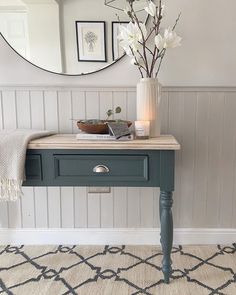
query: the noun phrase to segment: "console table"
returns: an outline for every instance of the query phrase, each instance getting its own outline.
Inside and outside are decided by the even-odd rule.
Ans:
[[[168,283],[172,272],[171,263],[171,252],[173,241],[173,232],[172,207],[173,201],[172,196],[174,189],[174,181],[175,151],[180,149],[180,146],[174,137],[169,135],[165,135],[147,140],[121,141],[94,141],[76,140],[75,135],[67,135],[59,134],[31,141],[28,146],[26,161],[26,177],[25,186],[118,186],[132,187],[134,186],[141,187],[160,187],[160,209],[161,241],[163,256],[162,266],[165,282]]]

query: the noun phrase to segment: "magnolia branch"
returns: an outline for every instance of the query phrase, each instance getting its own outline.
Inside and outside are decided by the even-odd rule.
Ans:
[[[136,55],[135,55],[133,50],[130,45],[130,49],[135,60],[136,65],[137,65],[140,72],[142,79],[144,77],[141,69],[144,68],[142,69],[147,70],[141,65],[140,64],[137,59]]]
[[[156,14],[154,20],[157,19],[157,22],[155,26],[155,35],[157,36],[159,34],[161,21],[162,19],[162,0],[159,1],[159,5],[156,9]],[[159,57],[159,51],[157,47],[158,46],[155,46],[153,56],[150,73],[151,77],[153,75],[154,67],[155,69],[155,64],[156,64]]]
[[[181,13],[179,13],[179,14],[172,29],[172,31],[174,31],[180,19],[181,15]]]
[[[159,72],[163,61],[163,59],[165,55],[166,49],[163,49],[163,53],[159,56],[162,56],[160,57],[160,61],[155,75],[155,78],[157,78]]]
[[[143,57],[146,68],[147,77],[150,77],[149,70],[148,61],[147,57],[146,50],[145,46],[146,42],[142,28],[141,28],[139,20],[135,12],[134,13],[133,3],[131,6],[131,12],[133,15],[135,22],[137,25],[140,31],[142,37],[143,49]]]
[[[166,29],[163,37],[160,33],[160,28],[163,16],[163,9],[162,0],[159,0],[158,7],[150,0],[148,1],[148,5],[145,9],[152,18],[151,26],[150,31],[146,33],[145,26],[140,22],[136,13],[133,5],[136,0],[127,0],[130,7],[127,13],[131,21],[129,25],[131,27],[129,31],[124,33],[124,40],[127,39],[127,43],[130,44],[129,46],[134,59],[135,63],[134,63],[138,68],[142,77],[144,77],[144,72],[148,78],[157,77],[160,70],[167,48],[173,48],[179,46],[181,39],[174,31],[181,17],[181,13],[179,14],[171,30],[171,29]],[[153,38],[155,43],[154,49],[150,49],[149,44],[150,39]],[[155,75],[153,74],[156,69]]]

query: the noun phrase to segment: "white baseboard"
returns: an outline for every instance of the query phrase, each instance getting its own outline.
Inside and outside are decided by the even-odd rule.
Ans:
[[[13,244],[37,245],[64,244],[93,245],[123,245],[121,244],[130,245],[160,245],[160,229],[150,228],[126,229],[100,229],[94,228],[96,229],[0,229],[0,245]],[[183,244],[230,244],[236,242],[236,229],[204,229],[200,228],[196,229],[186,228],[179,228],[174,231],[174,245]]]

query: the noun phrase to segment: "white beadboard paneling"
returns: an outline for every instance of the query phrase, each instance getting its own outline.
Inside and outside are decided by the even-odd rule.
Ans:
[[[60,228],[61,226],[61,203],[60,192],[60,188],[56,187],[49,187],[47,188],[48,204],[48,226],[51,228]]]
[[[127,97],[128,95],[127,100],[127,120],[129,120],[133,122],[136,120],[136,92],[128,92]],[[134,125],[133,123],[132,130],[134,130]]]
[[[26,128],[31,128],[32,124],[31,123],[31,119],[30,100],[30,95],[29,91],[17,91],[16,96],[16,101],[17,119],[17,127],[19,128],[28,129]]]
[[[47,188],[45,187],[36,187],[34,188],[35,204],[35,218],[36,228],[47,228],[48,226],[48,211],[47,192]]]
[[[183,140],[183,136],[182,127],[184,123],[183,120],[184,114],[183,116],[184,110],[183,106],[184,102],[184,97],[181,93],[175,92],[170,92],[168,96],[169,101],[168,114],[168,133],[173,134],[177,138],[182,146]],[[176,153],[175,158],[175,189],[173,209],[173,215],[176,226],[180,226],[181,214],[180,210],[181,210],[182,183],[181,179],[182,177],[182,156],[183,154],[182,149]]]
[[[9,129],[13,129],[17,127],[17,122],[16,103],[16,95],[15,91],[9,90],[11,91],[2,91],[2,105],[3,111],[2,109],[3,114],[4,124],[4,128]]]
[[[141,219],[140,197],[140,188],[135,188],[132,187],[128,188],[128,227],[133,227],[135,228],[140,227]]]
[[[88,196],[88,209],[87,207],[88,213],[88,227],[91,228],[97,228],[101,227],[101,203],[100,194],[94,193],[89,193]]]
[[[169,94],[168,92],[164,92],[161,94],[160,105],[160,118],[161,134],[168,134],[169,123],[168,118],[169,120]]]
[[[113,92],[113,109],[115,110],[116,107],[121,107],[122,111],[122,112],[118,114],[114,114],[114,119],[121,119],[126,120],[127,118],[127,92],[121,91],[119,92]]]
[[[110,193],[105,193],[100,195],[101,199],[101,227],[104,228],[110,228],[114,227],[114,216],[113,197],[113,190],[112,188]]]
[[[61,222],[62,228],[73,228],[74,226],[74,191],[72,187],[61,187]]]
[[[127,201],[127,188],[121,187],[116,187],[113,189],[114,201],[114,227],[121,228],[125,228],[128,226],[128,222],[127,218],[128,214],[127,209],[128,202]]]
[[[32,124],[32,128],[35,129],[43,130],[45,127],[45,121],[44,102],[44,95],[43,91],[31,91],[30,94],[31,116]]]
[[[78,128],[76,123],[76,119],[77,120],[85,119],[86,113],[86,107],[85,92],[79,91],[73,91],[72,94],[72,119],[74,119],[72,123],[73,125],[73,133],[77,133],[78,132]]]
[[[88,203],[87,188],[85,187],[76,187],[74,190],[74,205],[75,223],[75,227],[78,228],[86,228],[88,225]]]
[[[197,94],[193,92],[186,92],[182,94],[184,98],[184,103],[182,107],[184,108],[184,118],[182,128],[183,137],[182,138],[182,160],[181,183],[181,205],[180,209],[181,223],[181,227],[188,227],[192,224],[193,208],[192,203],[193,205],[194,183],[194,179],[195,151],[195,144],[196,122],[196,108]],[[188,214],[185,213],[188,212]]]
[[[236,119],[235,115],[236,103],[236,88],[169,87],[163,89],[161,104],[161,116],[162,132],[175,135],[182,146],[182,150],[176,153],[176,169],[173,214],[176,227],[236,227],[236,201]],[[0,204],[0,226],[12,228],[40,228],[44,227],[55,228],[86,228],[113,227],[118,228],[159,227],[159,188],[112,188],[112,194],[87,194],[87,187],[66,188],[50,187],[48,188],[24,188],[24,198],[16,203]],[[0,128],[33,128],[46,129],[64,132],[77,132],[76,124],[69,119],[104,118],[106,111],[119,105],[122,109],[122,113],[115,116],[117,118],[136,120],[136,96],[134,88],[93,88],[64,86],[58,87],[33,87],[29,86],[15,87],[6,87],[0,87]]]
[[[89,91],[85,93],[86,97],[86,119],[96,119],[100,117],[99,110],[99,106],[100,102],[99,101],[99,92],[95,92]]]
[[[71,92],[69,91],[59,91],[58,94],[58,106],[59,126],[59,132],[62,133],[72,133],[73,128],[72,113],[72,109]]]
[[[21,198],[20,200],[13,202],[9,202],[8,205],[8,214],[9,228],[21,228],[22,226],[22,209],[21,205],[22,203]]]
[[[57,132],[58,132],[59,128],[59,120],[58,116],[59,114],[58,109],[58,105],[57,92],[53,90],[45,90],[44,93],[45,106],[44,104],[45,112],[45,128],[48,130],[53,130]]]
[[[231,219],[235,218],[232,214],[233,198],[235,198],[234,185],[234,176],[236,161],[235,141],[236,139],[236,123],[232,124],[232,119],[235,115],[236,106],[236,102],[235,95],[227,93],[224,98],[224,115],[223,132],[223,136],[222,140],[223,142],[221,160],[221,187],[220,196],[221,194],[220,203],[219,218],[219,222],[222,227],[228,227],[232,225]]]
[[[195,141],[196,139],[195,148],[195,173],[194,177],[193,208],[193,223],[198,227],[204,227],[207,221],[206,212],[207,186],[207,177],[206,177],[208,169],[208,125],[209,110],[210,98],[209,93],[198,93],[197,97],[196,116],[196,132]],[[201,218],[199,218],[199,212],[201,212]]]
[[[2,93],[0,90],[0,130],[4,128],[4,124],[3,109],[2,94]]]
[[[34,189],[30,187],[23,187],[22,192],[23,190],[23,195],[21,199],[22,207],[22,227],[25,228],[34,228],[35,226],[35,212],[34,193]]]
[[[154,198],[153,200],[153,188],[141,188],[140,191],[140,210],[141,214],[140,218],[141,218],[140,226],[144,228],[147,227],[152,227],[153,225],[153,217],[154,219],[153,213],[154,215],[153,207],[154,203],[153,205]]]
[[[206,177],[207,177],[207,199],[206,210],[208,226],[211,227],[216,227],[220,226],[219,219],[220,201],[221,197],[225,197],[220,195],[221,176],[224,177],[221,173],[221,157],[223,146],[223,125],[224,95],[223,91],[218,93],[210,93],[210,105],[209,109],[212,110],[209,112],[208,141],[208,169]]]
[[[113,99],[113,93],[111,92],[100,92],[99,95],[100,107],[99,112],[101,121],[107,118],[107,116],[106,114],[109,109],[113,109],[113,102],[112,97]],[[112,117],[109,118],[112,119]]]

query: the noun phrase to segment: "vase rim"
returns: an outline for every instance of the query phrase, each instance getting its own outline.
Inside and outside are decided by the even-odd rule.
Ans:
[[[141,78],[140,81],[158,81],[158,78]]]

